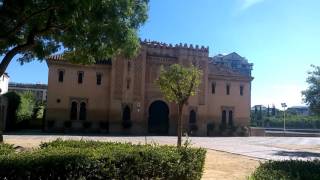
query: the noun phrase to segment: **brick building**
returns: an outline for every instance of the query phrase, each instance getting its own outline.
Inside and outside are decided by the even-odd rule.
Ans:
[[[193,127],[193,134],[202,136],[207,134],[208,124],[215,124],[215,128],[221,124],[227,126],[244,126],[248,125],[250,117],[251,93],[251,75],[252,65],[244,58],[235,53],[224,56],[220,55],[213,57],[209,57],[209,48],[183,44],[174,45],[150,41],[143,41],[138,55],[132,59],[127,59],[119,56],[111,60],[98,61],[92,65],[78,65],[69,63],[62,55],[56,55],[48,58],[47,63],[49,68],[48,91],[46,122],[47,129],[56,130],[70,130],[81,131],[85,129],[100,131],[107,129],[109,133],[144,134],[167,134],[172,135],[176,134],[177,105],[167,102],[154,82],[159,75],[161,65],[168,66],[176,63],[184,65],[194,64],[203,71],[202,80],[197,94],[189,99],[188,105],[184,107],[183,118],[183,126],[186,131]]]

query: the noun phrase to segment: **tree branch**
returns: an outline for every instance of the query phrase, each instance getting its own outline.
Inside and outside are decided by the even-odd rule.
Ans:
[[[22,51],[24,51],[31,48],[35,43],[34,40],[35,36],[34,31],[31,31],[27,39],[27,42],[25,44],[19,45],[15,47],[8,51],[2,60],[0,64],[0,75],[1,77],[4,73],[9,64],[15,55]]]
[[[54,10],[52,9],[56,9],[59,7],[57,6],[49,6],[45,8],[35,12],[26,17],[22,18],[22,20],[12,29],[4,34],[0,36],[0,41],[6,40],[7,39],[13,34],[17,32],[22,26],[26,24],[27,21],[33,17],[38,15],[44,12],[49,10],[52,11]]]

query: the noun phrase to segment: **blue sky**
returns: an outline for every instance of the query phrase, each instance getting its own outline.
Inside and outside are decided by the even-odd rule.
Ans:
[[[183,43],[204,45],[210,47],[210,56],[220,53],[226,53],[235,52],[247,58],[250,62],[254,63],[253,72],[254,79],[252,85],[252,105],[257,104],[274,104],[279,107],[281,102],[286,102],[289,106],[302,104],[301,91],[307,87],[305,80],[311,64],[320,65],[320,13],[319,9],[320,5],[320,0],[151,0],[150,5],[149,18],[146,24],[141,28],[139,33],[140,37],[169,43]],[[47,77],[48,69],[45,63],[32,62],[21,66],[16,62],[12,62],[7,71],[11,77],[11,81],[18,82],[47,83]]]

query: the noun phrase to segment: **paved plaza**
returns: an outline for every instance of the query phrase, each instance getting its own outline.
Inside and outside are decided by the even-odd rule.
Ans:
[[[304,137],[188,137],[194,147],[199,147],[247,156],[252,158],[264,160],[273,160],[296,159],[306,160],[311,159],[320,159],[320,138]],[[81,139],[90,140],[109,141],[126,142],[139,143],[143,144],[147,143],[166,144],[175,145],[177,138],[173,136],[89,136],[67,135],[4,135],[4,141],[18,145],[28,147],[34,147],[43,142],[51,141],[58,138],[67,139],[75,139],[79,140]]]

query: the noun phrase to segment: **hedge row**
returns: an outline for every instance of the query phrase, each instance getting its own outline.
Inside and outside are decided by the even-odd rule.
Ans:
[[[7,155],[15,152],[13,145],[8,144],[0,143],[0,155]]]
[[[309,161],[291,160],[288,160],[284,161],[271,161],[261,164],[254,172],[250,177],[249,179],[254,180],[309,180],[319,180],[320,178],[320,161],[318,160]]]
[[[90,141],[67,141],[57,140],[50,143],[45,143],[41,144],[41,148],[30,152],[16,153],[0,156],[0,179],[200,179],[202,174],[206,150],[202,149],[198,149],[186,147],[178,149],[172,146],[140,145],[113,143],[109,143]]]

